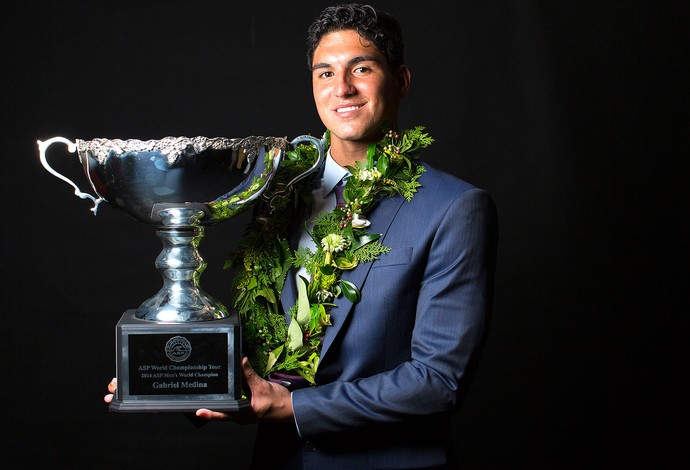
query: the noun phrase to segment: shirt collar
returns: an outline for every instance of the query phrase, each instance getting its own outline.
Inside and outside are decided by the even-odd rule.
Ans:
[[[323,192],[324,199],[342,179],[350,175],[347,169],[343,168],[333,159],[329,148],[326,158],[323,175],[323,182],[322,186]]]

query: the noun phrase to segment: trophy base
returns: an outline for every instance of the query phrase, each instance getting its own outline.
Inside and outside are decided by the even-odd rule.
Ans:
[[[245,399],[224,401],[217,400],[199,401],[194,400],[190,401],[172,400],[163,402],[154,400],[148,400],[124,401],[113,399],[109,406],[109,411],[113,412],[128,413],[134,413],[147,412],[151,413],[168,412],[194,412],[201,408],[224,412],[237,412],[250,407],[249,401]]]
[[[249,401],[241,396],[241,374],[240,359],[241,330],[236,314],[222,319],[196,322],[172,323],[138,319],[135,315],[136,310],[130,309],[123,314],[116,327],[117,371],[118,388],[108,410],[115,412],[193,412],[201,408],[227,412],[235,412],[249,407]]]

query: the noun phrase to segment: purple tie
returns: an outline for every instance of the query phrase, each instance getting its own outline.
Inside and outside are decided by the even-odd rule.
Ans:
[[[334,192],[336,197],[336,207],[344,206],[346,204],[344,199],[343,196],[343,192],[344,184],[342,179],[334,188]]]

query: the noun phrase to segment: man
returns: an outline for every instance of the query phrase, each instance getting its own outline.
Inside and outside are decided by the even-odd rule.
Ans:
[[[481,349],[491,307],[497,233],[494,205],[486,192],[426,165],[417,194],[408,202],[401,196],[382,198],[368,216],[370,233],[382,233],[381,242],[392,250],[374,262],[363,264],[341,276],[361,288],[361,300],[355,304],[340,296],[331,312],[333,325],[326,330],[315,386],[290,391],[282,385],[261,379],[243,359],[243,371],[251,396],[251,416],[234,416],[210,410],[197,410],[198,417],[210,420],[259,420],[253,467],[301,469],[454,468],[450,414],[459,405]],[[308,51],[315,103],[321,120],[330,132],[330,148],[326,171],[346,173],[343,168],[365,160],[369,145],[380,140],[386,128],[397,129],[398,105],[409,90],[411,74],[403,60],[402,36],[396,19],[371,7],[354,4],[326,8],[309,28]],[[283,304],[287,310],[295,301],[294,281],[283,290]]]

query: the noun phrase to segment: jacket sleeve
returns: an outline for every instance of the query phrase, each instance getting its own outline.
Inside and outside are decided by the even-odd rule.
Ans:
[[[486,191],[474,188],[460,193],[429,228],[420,270],[422,283],[417,283],[418,295],[416,304],[411,306],[414,321],[408,358],[391,369],[349,381],[337,381],[293,392],[292,399],[296,423],[302,437],[335,432],[352,431],[378,423],[393,423],[407,421],[416,417],[448,412],[457,405],[479,354],[485,335],[492,304],[497,242],[497,225],[495,205]],[[419,221],[425,225],[430,219]]]

